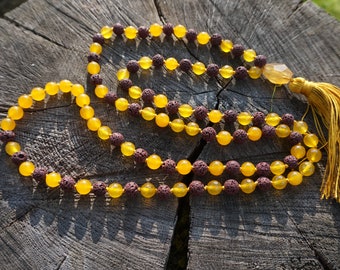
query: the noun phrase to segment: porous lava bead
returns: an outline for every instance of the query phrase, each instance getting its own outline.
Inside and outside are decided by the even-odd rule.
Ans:
[[[89,52],[88,58],[87,56],[88,62],[93,62],[91,61],[98,62],[100,61],[100,55],[91,52],[90,54]]]
[[[210,142],[216,140],[216,132],[214,128],[210,127],[207,127],[202,130],[202,137],[206,142]]]
[[[176,162],[174,160],[170,159],[167,159],[162,163],[161,168],[164,172],[168,174],[172,174],[176,172]]]
[[[122,90],[124,91],[128,91],[129,89],[133,84],[131,80],[129,79],[124,79],[120,81],[119,80],[119,85]]]
[[[11,157],[12,162],[17,165],[20,165],[22,162],[27,161],[28,156],[27,153],[26,153],[22,151],[17,151],[19,152],[14,153]]]
[[[147,88],[142,91],[142,95],[141,97],[143,101],[147,103],[151,103],[152,102],[155,95],[155,92],[151,89]]]
[[[169,23],[165,23],[167,24],[163,25],[163,33],[167,36],[171,36],[173,33],[173,25]]]
[[[138,34],[140,38],[145,39],[149,36],[149,32],[148,28],[144,26],[140,26],[138,29]]]
[[[114,103],[118,98],[117,94],[113,92],[108,92],[104,97],[105,102],[106,102],[110,104],[114,104]]]
[[[136,103],[132,103],[128,105],[128,111],[131,116],[135,116],[136,117],[140,115],[140,113],[139,113],[142,108],[140,104]]]
[[[248,72],[246,68],[244,66],[240,66],[236,68],[234,76],[237,79],[244,79],[248,76]]]
[[[180,106],[179,102],[175,100],[171,100],[171,102],[170,100],[166,106],[166,108],[167,110],[170,115],[177,114],[179,106]]]
[[[239,130],[234,131],[233,136],[233,141],[238,144],[242,144],[246,142],[248,140],[248,136],[246,131],[242,129],[237,129]]]
[[[48,173],[47,169],[42,167],[36,167],[33,172],[32,174],[33,180],[34,178],[37,182],[41,183],[45,183],[46,178],[46,174]]]
[[[233,160],[231,160],[227,162],[226,165],[225,171],[230,175],[232,176],[236,176],[240,174],[240,165],[237,161]]]
[[[263,112],[255,112],[254,114],[253,112],[253,117],[252,121],[254,126],[258,127],[262,127],[262,126],[265,122],[265,116]]]
[[[254,65],[260,68],[264,67],[266,64],[267,63],[266,56],[262,55],[258,55],[256,57],[255,56]]]
[[[289,156],[286,156],[283,160],[284,163],[288,165],[288,168],[292,170],[297,168],[299,163],[297,159],[297,158],[292,155],[287,155]]]
[[[271,176],[270,164],[266,162],[261,162],[256,165],[256,172],[258,176],[262,176],[267,177]]]
[[[61,179],[60,184],[60,188],[65,191],[73,191],[74,189],[74,185],[75,187],[76,181],[70,176],[65,176]]]
[[[192,68],[192,64],[190,60],[188,59],[182,59],[181,61],[180,59],[179,65],[180,69],[184,72],[189,72]]]
[[[267,139],[274,138],[276,136],[275,127],[268,125],[264,125],[262,128],[262,136],[265,138],[269,138]]]
[[[205,192],[204,185],[201,181],[195,180],[193,180],[189,185],[189,189],[191,194],[194,195],[200,195],[204,193]]]
[[[225,123],[229,124],[233,124],[236,121],[237,117],[237,112],[233,110],[226,110],[223,115],[223,117],[225,121]]]
[[[240,44],[234,44],[232,49],[231,51],[234,57],[240,57],[242,55],[244,51],[244,47]]]
[[[120,133],[116,132],[112,134],[111,134],[109,138],[110,142],[113,146],[120,146],[124,141],[125,140],[123,135]]]
[[[98,181],[94,183],[92,187],[92,192],[97,196],[104,196],[106,194],[106,190],[107,186],[104,182],[100,181]]]
[[[234,195],[238,193],[240,188],[239,185],[239,184],[236,180],[232,179],[229,179],[224,182],[224,189],[225,193],[227,193],[229,195]]]
[[[124,27],[119,23],[115,23],[117,24],[114,24],[113,28],[113,32],[118,36],[122,35],[124,32]]]
[[[126,66],[127,70],[131,73],[135,73],[138,72],[139,68],[139,64],[138,61],[134,60],[130,60],[127,64]]]
[[[265,177],[259,177],[257,180],[257,188],[262,191],[266,191],[270,189],[271,187],[271,182],[269,178]]]
[[[206,72],[209,77],[216,77],[219,73],[219,68],[217,64],[209,64],[207,67],[207,68]]]
[[[95,33],[97,34],[94,34],[93,39],[92,37],[93,42],[99,43],[99,44],[103,45],[105,41],[104,37],[99,33]]]
[[[194,115],[197,120],[202,120],[206,119],[208,113],[208,109],[204,106],[200,106],[196,107],[194,111]]]
[[[192,170],[195,175],[200,176],[204,176],[208,171],[208,166],[205,162],[201,160],[199,160],[195,161],[192,165]]]
[[[90,80],[93,85],[98,85],[102,84],[103,80],[100,74],[93,74],[92,76],[91,74]]]
[[[157,54],[153,56],[152,59],[152,63],[154,67],[159,68],[163,66],[164,62],[164,57],[162,55],[158,54]]]
[[[124,189],[125,193],[129,196],[135,196],[137,195],[139,191],[138,192],[138,187],[137,183],[133,182],[128,182],[124,187]]]
[[[6,142],[13,141],[15,138],[15,133],[12,131],[0,131],[0,141],[4,142],[2,143],[8,143]]]
[[[285,113],[287,114],[282,115],[281,119],[281,123],[286,125],[288,126],[292,126],[294,123],[294,116],[291,114]]]
[[[138,147],[135,151],[133,156],[136,163],[144,163],[147,157],[148,157],[148,153],[145,149],[139,148]]]
[[[219,46],[221,44],[222,40],[222,36],[220,34],[216,33],[215,33],[211,36],[210,41],[211,45],[214,46]]]
[[[171,195],[171,190],[169,186],[165,184],[162,184],[158,186],[157,191],[157,195],[158,195],[160,199],[168,199]]]
[[[302,142],[303,140],[303,135],[301,133],[294,131],[292,131],[289,136],[289,142],[291,145],[295,145]]]
[[[194,42],[196,40],[197,36],[197,32],[193,29],[189,29],[186,34],[186,38],[188,42]]]

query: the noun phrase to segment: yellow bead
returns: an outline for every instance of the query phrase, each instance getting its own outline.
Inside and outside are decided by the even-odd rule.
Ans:
[[[146,163],[148,168],[153,170],[157,170],[162,164],[162,160],[161,159],[158,155],[154,154],[153,154],[148,157],[147,156]]]
[[[156,107],[158,108],[162,108],[166,107],[167,103],[168,103],[168,99],[165,95],[161,94],[159,94],[154,96],[154,100],[153,100]]]
[[[97,117],[93,117],[87,120],[87,125],[88,129],[92,131],[96,131],[101,127],[101,123],[100,119],[96,118]]]
[[[105,96],[109,91],[109,89],[104,85],[97,85],[95,89],[95,95],[99,98],[104,98]]]
[[[186,175],[190,173],[192,168],[192,164],[188,160],[184,159],[179,161],[178,162],[176,167],[176,171],[177,170],[179,174],[184,175]]]
[[[121,147],[121,153],[125,156],[132,156],[135,152],[135,145],[133,143],[129,142],[123,142],[120,147]]]
[[[40,101],[44,100],[46,94],[44,89],[39,87],[36,87],[31,90],[31,95],[32,99],[36,101]]]
[[[227,53],[231,51],[233,47],[233,45],[232,41],[228,40],[222,40],[221,45],[220,43],[220,48],[223,52]]]
[[[276,127],[275,131],[276,135],[280,138],[285,138],[289,136],[291,132],[290,128],[288,128],[290,127],[284,124],[280,124]]]
[[[255,182],[251,179],[245,178],[247,179],[243,179],[240,184],[240,188],[244,193],[249,194],[255,191],[256,187],[256,182]]]
[[[211,174],[215,176],[218,176],[222,174],[225,168],[225,167],[221,161],[216,160],[214,161],[213,161],[209,164],[208,169]]]
[[[141,110],[141,114],[143,119],[147,121],[150,121],[154,119],[156,115],[155,110],[153,108],[149,107],[145,107],[145,108]]]
[[[279,85],[289,83],[292,78],[293,74],[291,70],[289,70],[287,66],[283,64],[273,63],[271,64],[266,64],[263,68],[263,73],[264,77],[270,81],[271,83]]]
[[[174,193],[172,194],[178,198],[184,197],[187,193],[189,189],[188,188],[185,184],[181,182],[178,182],[174,184],[175,185],[171,188],[171,192]]]
[[[308,126],[306,122],[302,121],[294,121],[293,130],[294,131],[299,133],[304,134],[308,131]]]
[[[118,198],[121,197],[124,191],[124,190],[121,184],[117,183],[113,183],[111,184],[107,187],[107,191],[110,197],[114,198]]]
[[[92,189],[92,185],[90,181],[86,179],[79,179],[75,185],[75,188],[77,192],[81,195],[85,195],[89,194]]]
[[[2,130],[8,131],[16,129],[15,128],[16,124],[14,120],[8,117],[7,117],[3,119],[2,118],[0,126]]]
[[[103,26],[100,31],[101,35],[106,39],[110,39],[112,37],[113,33],[113,27],[107,26]]]
[[[210,35],[206,32],[200,32],[197,36],[197,40],[198,44],[202,45],[206,45],[210,40]]]
[[[124,79],[129,79],[130,75],[129,71],[126,69],[119,69],[116,74],[117,79],[120,81]]]
[[[227,131],[220,131],[216,136],[217,142],[221,145],[225,146],[229,144],[232,140],[233,138],[229,132]]]
[[[262,69],[256,66],[253,66],[249,68],[248,73],[249,77],[253,79],[257,79],[261,77],[262,71]]]
[[[169,122],[170,120],[168,115],[164,113],[160,113],[156,115],[155,121],[158,127],[164,128],[165,127],[169,125]]]
[[[202,75],[206,70],[206,69],[205,65],[201,62],[197,62],[192,65],[192,70],[194,74],[198,75]]]
[[[223,189],[223,188],[220,182],[216,180],[211,180],[205,187],[205,188],[210,195],[219,195]]]
[[[25,109],[26,108],[30,108],[32,106],[33,102],[33,100],[31,96],[24,94],[25,95],[21,95],[18,99],[18,104],[20,107]]]
[[[174,35],[178,38],[183,38],[186,34],[187,30],[186,29],[183,25],[176,25],[173,29]]]
[[[144,56],[143,58],[142,56],[138,62],[140,67],[145,70],[149,69],[152,65],[152,59],[148,57]]]
[[[128,91],[129,91],[129,96],[134,99],[140,99],[142,95],[142,89],[140,87],[136,86],[131,86],[133,87],[130,87]]]
[[[94,115],[94,110],[91,106],[85,105],[87,106],[83,106],[80,110],[80,115],[83,119],[87,120],[93,117]]]
[[[8,142],[7,142],[5,146],[5,150],[8,155],[11,156],[15,153],[20,151],[21,149],[21,147],[19,143],[12,141]]]
[[[320,161],[322,157],[322,153],[319,149],[315,148],[310,148],[307,152],[307,159],[311,162],[315,162],[313,163]]]
[[[281,175],[285,172],[286,168],[286,164],[281,161],[277,160],[271,163],[270,168],[271,172],[275,175]]]
[[[127,110],[129,105],[129,103],[127,99],[123,98],[118,98],[115,102],[115,106],[117,110],[122,112]]]
[[[153,184],[149,182],[144,183],[140,188],[140,192],[141,194],[144,198],[151,198],[155,195],[157,190]]]
[[[19,106],[13,106],[8,109],[8,114],[7,112],[8,117],[9,117],[14,120],[18,120],[22,118],[24,116],[24,112],[22,108]]]
[[[312,148],[313,147],[317,147],[319,141],[318,138],[315,134],[306,134],[303,139],[304,144],[308,147]]]
[[[24,161],[26,162],[22,162],[19,167],[19,173],[23,176],[31,176],[35,169],[35,168],[34,164],[30,161]]]
[[[149,29],[150,34],[154,37],[158,37],[162,34],[163,28],[162,26],[156,23],[155,23],[151,25]]]
[[[301,184],[303,179],[303,177],[301,173],[297,171],[292,171],[288,173],[287,178],[288,181],[291,185],[296,186]]]
[[[270,113],[265,117],[265,121],[268,125],[276,127],[274,126],[276,126],[280,123],[281,119],[279,115],[275,113]]]
[[[240,112],[237,117],[237,121],[240,122],[238,123],[245,126],[250,124],[252,122],[253,116],[248,112]]]
[[[288,179],[281,175],[277,175],[273,177],[271,182],[273,187],[278,190],[282,190],[283,189],[287,186],[288,181]]]
[[[59,82],[59,88],[61,92],[66,93],[70,92],[72,89],[72,82],[68,80],[63,80]]]
[[[94,74],[98,74],[100,71],[100,66],[97,62],[93,61],[89,63],[88,62],[87,69],[88,73],[92,75]]]
[[[201,130],[198,124],[194,122],[190,122],[185,126],[185,130],[187,134],[191,136],[195,136],[199,133],[200,133]]]
[[[260,139],[262,136],[262,130],[260,128],[253,126],[254,127],[250,127],[247,132],[248,139],[252,141],[256,141],[260,140]]]
[[[219,71],[220,75],[224,78],[226,79],[231,78],[234,74],[235,72],[231,66],[227,65],[224,66],[219,69]]]
[[[220,122],[223,116],[223,114],[218,110],[211,110],[208,114],[209,121],[213,122],[211,123],[216,123]]]
[[[178,133],[183,131],[185,127],[185,124],[183,120],[181,119],[175,119],[169,123],[170,126],[173,131]]]
[[[243,55],[243,57],[246,62],[250,62],[254,61],[256,56],[256,52],[252,49],[246,49],[248,50],[244,50]]]
[[[305,161],[301,163],[299,167],[299,172],[304,176],[311,176],[315,171],[315,167],[312,162],[308,161]]]
[[[59,184],[61,180],[61,175],[59,173],[55,172],[51,172],[46,175],[46,185],[51,188],[55,188],[55,187],[59,186]]]
[[[108,140],[110,136],[112,133],[111,129],[107,126],[102,126],[98,128],[97,133],[99,138],[103,140]]]
[[[298,159],[300,159],[304,157],[306,153],[306,151],[305,147],[299,144],[297,145],[296,145],[292,147],[290,153],[291,151],[291,155],[292,155]]]
[[[79,96],[79,95],[84,93],[85,91],[84,87],[80,84],[73,84],[71,88],[71,94],[76,97]]]
[[[192,107],[190,105],[186,104],[182,104],[178,109],[178,111],[180,115],[181,116],[185,118],[187,118],[191,116],[194,111]]]
[[[90,97],[86,94],[82,93],[84,94],[79,94],[76,98],[76,104],[80,107],[82,107],[90,104]]]
[[[131,40],[136,38],[138,31],[137,29],[131,26],[129,26],[124,29],[124,33],[126,37],[126,38]]]
[[[48,95],[52,96],[57,94],[59,90],[59,87],[57,83],[55,82],[48,82],[45,86],[45,90]]]
[[[167,58],[164,62],[165,67],[170,71],[172,71],[176,69],[179,65],[178,61],[174,58],[170,57],[172,58]]]
[[[93,53],[100,55],[102,51],[102,47],[99,43],[95,42],[91,44],[89,50],[92,54]]]
[[[249,162],[245,162],[241,165],[240,169],[241,173],[245,176],[247,177],[251,176],[256,172],[256,168],[253,163]]]

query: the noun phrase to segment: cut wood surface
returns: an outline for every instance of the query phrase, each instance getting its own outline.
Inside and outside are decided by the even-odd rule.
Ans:
[[[181,199],[172,198],[168,200],[133,198],[114,199],[69,194],[36,185],[31,179],[18,176],[17,168],[1,147],[0,152],[0,269],[267,269],[340,269],[340,205],[332,201],[320,200],[319,192],[326,159],[318,163],[315,175],[306,178],[300,186],[289,186],[281,191],[255,192],[249,195],[189,196]],[[267,56],[268,62],[285,63],[296,75],[315,81],[325,81],[340,86],[340,23],[309,1],[252,1],[194,0],[186,1],[116,0],[86,1],[32,0],[5,14],[0,21],[0,118],[5,117],[9,107],[17,103],[17,98],[37,86],[43,87],[47,82],[67,79],[84,85],[98,117],[107,125],[150,153],[157,153],[163,158],[213,161],[218,160],[225,162],[229,160],[260,162],[281,159],[289,152],[289,146],[279,141],[264,140],[239,146],[232,144],[224,148],[214,142],[205,144],[200,140],[200,136],[190,137],[184,133],[174,134],[169,128],[161,129],[153,123],[119,112],[95,96],[86,71],[88,49],[93,35],[104,25],[112,25],[117,22],[134,26],[169,23],[182,24],[199,32],[219,33],[224,37]],[[188,183],[197,178],[193,175],[182,177],[177,174],[168,176],[159,170],[151,171],[143,165],[138,165],[105,142],[99,140],[95,133],[87,130],[85,121],[79,117],[79,109],[69,94],[52,97],[28,110],[23,119],[17,122],[17,139],[33,161],[40,166],[80,179],[101,180],[109,183],[117,181],[123,184],[133,180],[140,185],[150,179],[154,184],[165,183],[171,186],[179,180]],[[143,88],[149,87],[160,93],[166,92],[168,97],[193,106],[205,105],[211,109],[262,112],[292,113],[299,120],[307,109],[304,99],[290,93],[286,87],[278,87],[272,99],[274,86],[262,79],[237,81],[228,81],[189,74],[152,69],[132,76],[132,81]],[[216,63],[220,66],[227,64],[237,67],[243,62],[217,49],[162,37],[155,39],[127,41],[123,38],[113,39],[112,43],[104,45],[101,74],[106,85],[121,96],[126,96],[118,86],[115,72],[130,60],[159,53],[165,57],[188,58],[193,62]],[[311,132],[316,132],[311,114],[306,116]],[[209,175],[201,180],[206,183],[214,177]],[[216,124],[217,129],[223,128],[224,124]],[[222,175],[218,180],[223,181],[226,176]],[[200,123],[202,128],[209,123]]]

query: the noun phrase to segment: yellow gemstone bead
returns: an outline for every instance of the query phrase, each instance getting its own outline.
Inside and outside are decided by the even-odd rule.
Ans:
[[[40,101],[44,100],[44,99],[46,95],[45,91],[44,89],[39,87],[36,87],[31,90],[31,95],[32,99],[36,101]]]
[[[305,161],[301,163],[299,167],[299,172],[304,176],[311,176],[315,171],[315,167],[313,163],[309,161]]]
[[[5,150],[8,155],[11,156],[15,153],[20,151],[21,149],[21,147],[19,143],[12,141],[8,142],[7,142],[5,146]]]
[[[190,173],[192,168],[192,164],[188,160],[184,159],[179,161],[178,162],[176,167],[176,171],[177,170],[179,174],[184,175],[186,175]]]
[[[66,93],[70,92],[72,89],[72,82],[68,80],[63,80],[59,82],[59,88],[61,92]]]
[[[46,174],[46,185],[51,188],[55,188],[55,187],[59,186],[59,184],[61,180],[61,175],[59,173],[55,172],[51,172],[51,173]]]
[[[216,160],[214,161],[213,161],[209,164],[208,169],[211,174],[215,176],[218,176],[222,174],[225,168],[225,167],[221,161]]]
[[[164,62],[165,67],[170,71],[172,71],[176,69],[179,65],[178,61],[174,58],[170,57],[171,58],[167,58]]]
[[[173,131],[178,133],[183,131],[185,127],[185,124],[183,120],[181,119],[175,119],[169,123],[170,126]]]
[[[186,35],[187,29],[182,25],[176,25],[173,29],[174,35],[178,38],[182,38]]]
[[[308,147],[312,148],[317,147],[319,141],[317,136],[314,134],[306,134],[303,139],[304,144]]]
[[[104,85],[97,85],[95,88],[95,95],[99,98],[104,98],[105,96],[109,91],[108,87],[107,87]]]
[[[140,192],[141,194],[144,198],[151,198],[155,195],[157,190],[153,184],[149,182],[144,183],[140,188]]]
[[[152,59],[148,57],[144,56],[143,58],[142,56],[138,62],[141,68],[145,70],[149,69],[152,65]]]
[[[129,105],[129,103],[127,99],[123,98],[118,98],[115,102],[115,106],[117,110],[122,112],[127,110]]]
[[[186,196],[187,193],[189,189],[188,188],[185,184],[181,182],[176,182],[178,183],[175,183],[173,187],[172,186],[171,191],[175,197],[180,198]]]
[[[107,26],[103,26],[100,31],[101,35],[106,39],[110,39],[112,37],[113,33],[113,27]]]
[[[20,107],[25,109],[26,108],[30,108],[32,106],[33,102],[33,100],[31,96],[24,94],[25,95],[21,95],[18,99],[18,104]]]
[[[287,66],[283,64],[273,63],[271,64],[266,64],[263,68],[263,73],[264,77],[270,81],[271,83],[279,85],[289,83],[292,78],[293,74],[291,70],[289,70]]]
[[[142,95],[142,89],[140,87],[136,86],[131,86],[133,87],[130,87],[128,91],[129,91],[129,96],[134,99],[140,99]]]
[[[260,140],[260,139],[262,136],[262,130],[260,128],[256,127],[250,127],[247,132],[248,139],[252,141],[256,141]]]
[[[136,38],[138,31],[137,29],[131,26],[129,26],[124,29],[124,33],[126,37],[126,38],[131,40]]]
[[[243,179],[240,184],[240,188],[244,193],[249,194],[255,191],[256,187],[257,184],[252,179],[246,178],[247,179]]]
[[[59,87],[57,83],[55,82],[48,82],[45,86],[45,90],[47,94],[52,96],[57,94],[59,90]]]
[[[2,129],[6,131],[14,130],[16,125],[15,121],[12,119],[8,117],[7,117],[3,119],[2,118],[0,126],[1,128]]]
[[[322,153],[319,149],[315,148],[310,148],[307,152],[307,159],[311,162],[315,162],[313,163],[320,161],[322,157]]]
[[[100,71],[100,66],[97,62],[93,61],[89,63],[88,62],[87,69],[88,73],[92,75],[94,74],[98,74]]]
[[[305,147],[299,144],[297,145],[296,145],[292,147],[290,153],[291,151],[291,155],[292,155],[298,159],[300,159],[304,157],[306,153],[306,151]]]
[[[227,65],[224,66],[219,69],[219,71],[220,75],[224,78],[226,79],[231,78],[234,74],[235,72],[231,66]]]
[[[229,132],[227,131],[220,131],[216,136],[217,142],[221,145],[225,146],[229,144],[232,140],[233,138]]]
[[[18,120],[22,118],[24,116],[24,112],[22,108],[19,106],[13,106],[8,109],[8,114],[7,112],[8,117],[9,117],[14,120]]]
[[[154,37],[158,37],[162,34],[163,28],[162,26],[156,23],[155,23],[151,25],[149,29],[150,34]]]
[[[83,119],[87,120],[93,117],[94,115],[94,110],[91,106],[85,105],[87,106],[83,106],[80,110],[80,115]]]
[[[265,121],[268,125],[276,127],[274,126],[276,126],[280,123],[281,119],[279,115],[275,113],[270,113],[265,117]]]
[[[34,164],[30,161],[24,161],[26,162],[22,162],[19,167],[19,173],[23,176],[31,176],[35,169],[35,168]]]
[[[149,107],[145,107],[145,108],[141,110],[141,114],[143,119],[147,121],[150,121],[154,119],[156,115],[155,110],[153,108]]]
[[[223,114],[218,110],[211,110],[208,114],[209,121],[211,121],[213,123],[219,123],[221,120],[223,116]]]
[[[287,178],[288,181],[291,185],[296,186],[301,184],[303,179],[303,177],[301,173],[297,171],[292,171],[288,173]]]
[[[89,50],[92,54],[93,53],[100,55],[102,52],[102,47],[99,43],[95,42],[91,44]]]
[[[206,45],[210,40],[210,35],[206,32],[200,32],[197,36],[197,40],[198,44],[202,45]]]
[[[290,128],[288,128],[290,127],[284,124],[280,124],[276,127],[275,131],[276,135],[280,138],[285,138],[289,136],[291,132]]]
[[[162,160],[161,159],[158,155],[154,154],[153,154],[148,157],[147,156],[146,163],[148,168],[153,170],[157,170],[162,164]]]
[[[117,79],[120,81],[124,79],[129,79],[130,75],[129,71],[126,69],[119,69],[116,74]]]
[[[282,190],[283,189],[287,186],[288,180],[287,178],[281,175],[277,175],[273,177],[271,182],[273,187],[278,190]]]
[[[220,182],[216,180],[211,180],[205,187],[205,188],[210,195],[219,195],[223,189],[223,188]]]
[[[299,133],[304,134],[308,131],[308,124],[306,122],[302,121],[294,121],[293,130],[294,131]]]
[[[227,53],[231,51],[233,47],[233,45],[232,41],[228,40],[222,40],[221,45],[220,43],[220,48],[223,52]]]
[[[89,194],[92,189],[92,185],[90,181],[86,179],[79,179],[75,185],[75,188],[77,192],[81,195],[85,195]]]
[[[201,62],[197,62],[192,65],[192,70],[194,74],[198,75],[202,75],[206,70],[206,69],[205,65]]]
[[[79,95],[84,93],[85,91],[84,87],[80,84],[73,84],[71,88],[71,94],[76,97],[79,96]]]
[[[87,125],[88,129],[92,131],[96,131],[101,127],[101,123],[100,119],[96,118],[97,117],[92,117],[87,120]]]
[[[281,175],[285,172],[286,168],[286,164],[281,161],[277,160],[271,163],[270,168],[271,172],[275,175]]]
[[[250,124],[252,122],[253,116],[248,112],[240,112],[237,117],[237,120],[240,124],[245,126]]]
[[[253,66],[249,68],[248,73],[249,77],[253,79],[257,79],[261,77],[262,71],[262,69],[256,66]]]
[[[125,156],[132,156],[135,152],[136,148],[135,150],[135,145],[133,143],[129,142],[123,142],[120,147],[121,147],[121,153]]]
[[[244,50],[243,55],[243,57],[246,62],[250,62],[254,61],[256,56],[256,52],[252,49],[246,49],[248,50]]]
[[[191,116],[194,111],[192,107],[190,105],[186,104],[182,104],[178,109],[178,111],[180,115],[181,116],[185,118],[187,118]]]
[[[157,114],[155,118],[155,123],[156,121],[157,126],[163,128],[169,125],[169,123],[170,119],[168,115],[164,113],[161,113]]]
[[[121,184],[117,183],[113,183],[111,184],[107,187],[107,191],[110,197],[114,198],[118,198],[121,197],[124,191],[124,190]]]
[[[167,103],[168,103],[168,99],[165,95],[161,94],[159,94],[154,96],[154,100],[153,100],[156,107],[158,108],[162,108],[166,107]]]
[[[241,165],[240,169],[241,173],[245,176],[247,177],[251,176],[256,172],[256,168],[253,163],[249,162],[245,162]]]
[[[200,133],[201,130],[198,124],[194,122],[190,122],[185,126],[185,130],[187,134],[191,136],[195,136],[199,133]]]
[[[82,93],[84,94],[79,94],[76,98],[76,104],[80,107],[82,107],[90,104],[90,97],[86,94]]]
[[[97,133],[99,138],[103,140],[108,140],[109,138],[112,133],[112,132],[110,128],[111,127],[106,126],[102,126],[98,128]]]

